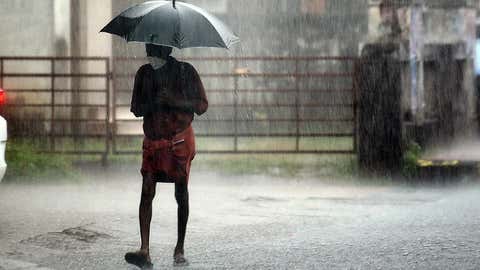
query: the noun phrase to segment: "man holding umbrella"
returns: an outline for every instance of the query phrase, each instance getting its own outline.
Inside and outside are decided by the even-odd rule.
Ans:
[[[131,7],[112,20],[102,31],[120,36],[127,40],[146,43],[146,50],[150,63],[141,67],[136,74],[132,98],[131,109],[135,116],[144,118],[143,128],[145,135],[143,143],[143,159],[141,172],[143,177],[142,192],[139,213],[141,240],[141,249],[135,252],[129,252],[124,256],[127,262],[143,268],[152,268],[149,249],[150,224],[152,216],[152,203],[157,182],[175,183],[175,197],[178,204],[178,238],[174,253],[174,265],[180,266],[189,264],[184,255],[184,241],[189,212],[188,187],[190,166],[195,154],[195,143],[193,130],[191,126],[195,114],[200,115],[206,112],[208,103],[200,77],[192,65],[178,61],[170,56],[173,46],[180,49],[191,47],[213,47],[228,48],[240,40],[220,20],[207,12],[193,5],[173,0],[171,5],[169,1],[149,1]]]
[[[149,250],[150,223],[152,215],[152,202],[155,195],[156,182],[175,183],[175,196],[178,206],[178,238],[174,253],[174,264],[187,264],[184,254],[184,241],[189,212],[188,183],[190,166],[195,154],[195,144],[193,131],[191,124],[195,113],[200,116],[207,111],[208,103],[202,83],[194,67],[189,64],[178,61],[169,55],[173,48],[159,45],[145,44],[150,63],[141,67],[136,74],[132,99],[131,110],[136,117],[144,117],[143,126],[145,137],[143,144],[143,159],[141,171],[143,178],[141,202],[139,211],[141,238],[141,247],[139,251],[127,253],[124,258],[130,263],[141,267],[151,265]]]

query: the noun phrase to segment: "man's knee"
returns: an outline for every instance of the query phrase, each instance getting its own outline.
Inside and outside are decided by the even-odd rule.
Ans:
[[[142,202],[152,202],[155,196],[155,190],[150,188],[145,188],[145,186],[142,190],[142,194],[141,196]]]
[[[188,205],[189,196],[187,187],[186,185],[178,184],[175,187],[175,198],[179,206],[184,206]]]
[[[155,196],[155,182],[154,182],[152,177],[146,176],[144,176],[142,187],[142,197],[141,197],[143,202],[152,202]]]

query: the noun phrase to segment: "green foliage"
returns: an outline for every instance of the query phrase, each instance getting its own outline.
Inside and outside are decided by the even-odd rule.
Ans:
[[[16,140],[11,140],[7,142],[6,157],[6,161],[8,166],[4,181],[7,182],[37,182],[62,179],[71,181],[73,179],[78,179],[78,175],[73,167],[73,163],[70,158],[60,155],[39,153],[37,150],[39,149],[35,144],[28,142]]]
[[[193,163],[193,170],[213,171],[227,175],[267,175],[277,177],[293,178],[301,176],[327,179],[333,178],[351,178],[357,175],[358,167],[355,155],[344,155],[274,154],[261,155],[247,154],[228,154],[208,155],[198,154]],[[50,180],[57,181],[63,179],[67,181],[76,181],[81,179],[79,172],[82,168],[75,168],[74,163],[89,162],[98,162],[98,156],[69,156],[39,153],[42,145],[37,142],[16,139],[8,141],[7,146],[6,158],[8,166],[5,182],[44,182]],[[136,155],[110,155],[107,162],[112,165],[129,165],[134,164],[141,166],[141,152]],[[317,141],[305,142],[316,146],[320,149],[329,149],[326,147],[340,147],[338,141],[330,141],[321,144]],[[129,143],[120,144],[128,150],[141,150],[141,140],[136,140]],[[291,141],[284,142],[279,140],[272,142],[268,146],[275,146],[281,149],[291,149]],[[72,141],[57,141],[57,149],[69,150],[74,148]],[[85,143],[85,149],[103,148],[102,141],[91,140]],[[352,143],[347,140],[342,147],[348,150]],[[210,142],[203,142],[198,145],[205,148],[205,144]],[[309,145],[309,149],[313,147]]]
[[[417,175],[419,170],[418,164],[418,160],[420,159],[423,152],[423,151],[421,147],[418,143],[412,141],[408,145],[403,157],[402,172],[405,177],[410,178],[411,178]]]
[[[327,156],[315,155],[290,155],[273,154],[269,155],[198,155],[194,161],[193,166],[199,169],[214,171],[229,175],[255,175],[260,174],[278,177],[294,177],[304,175],[312,177],[328,177],[332,176],[339,177],[350,177],[356,174],[357,170],[357,163],[354,156],[337,156],[331,155]]]

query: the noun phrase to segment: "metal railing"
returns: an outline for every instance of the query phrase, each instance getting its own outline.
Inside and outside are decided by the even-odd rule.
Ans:
[[[198,118],[194,121],[198,138],[231,139],[230,147],[221,149],[209,149],[218,147],[218,141],[211,147],[212,143],[205,143],[206,147],[197,151],[203,153],[286,153],[331,154],[354,154],[356,150],[356,99],[353,73],[356,59],[348,57],[196,57],[183,59],[200,67],[200,76],[207,87],[207,96],[211,99],[216,96],[231,96],[222,100],[210,102],[210,110],[218,111]],[[124,72],[113,71],[114,90],[113,95],[113,115],[115,126],[113,130],[113,153],[118,154],[138,154],[140,149],[124,149],[118,142],[142,138],[141,127],[133,134],[127,131],[120,131],[119,126],[136,123],[138,128],[141,121],[128,114],[129,104],[128,96],[131,92],[132,82],[120,85],[119,81],[126,78],[133,81],[135,69],[125,72],[131,66],[138,68],[146,59],[132,58],[115,58],[113,66],[122,68]],[[289,146],[276,149],[274,142],[270,148],[254,149],[248,148],[240,140],[248,138],[268,138],[281,144],[281,139],[293,139]],[[351,147],[329,147],[325,149],[301,146],[305,138],[316,139],[320,143],[328,143],[327,137],[332,141],[343,139],[352,142],[347,144]],[[245,111],[258,112],[268,108],[275,112],[259,117],[250,117]],[[340,114],[314,115],[305,111],[321,108]],[[259,96],[266,95],[271,98],[245,101],[245,96],[252,94]],[[261,130],[270,126],[284,123],[290,124],[290,128]],[[323,131],[307,131],[305,126],[324,126]],[[271,87],[265,87],[260,83],[249,83],[250,80],[266,80]],[[346,97],[347,101],[329,98],[340,93]],[[291,111],[287,116],[275,117],[280,110]],[[324,79],[334,81],[323,85],[315,80]],[[312,98],[322,93],[326,100],[321,101]],[[211,87],[211,81],[220,80],[224,82]],[[327,128],[342,123],[343,129]],[[257,66],[261,64],[257,71],[245,67]],[[282,100],[281,95],[289,96],[290,100]],[[117,97],[122,94],[128,94],[124,99]],[[256,128],[247,128],[256,124],[261,124]],[[209,131],[206,126],[213,127],[214,131]],[[217,128],[225,125],[228,122],[228,128]],[[334,62],[335,69],[328,67]],[[313,100],[305,101],[310,95]]]
[[[110,102],[110,84],[109,79],[110,59],[103,57],[0,57],[0,86],[6,90],[7,101],[2,111],[8,122],[10,131],[14,137],[33,139],[41,141],[42,151],[52,153],[91,155],[102,155],[105,159],[110,150],[109,126],[110,112],[109,106]],[[94,71],[89,71],[91,66],[95,66]]]
[[[208,113],[194,120],[198,153],[251,153],[355,154],[357,142],[356,137],[356,88],[354,82],[355,58],[345,57],[196,57],[183,59],[193,64],[197,68],[204,83],[210,103]],[[105,158],[110,154],[138,154],[141,150],[142,131],[140,119],[136,119],[129,111],[131,94],[135,72],[146,59],[133,58],[79,57],[0,57],[0,87],[6,89],[8,102],[3,111],[15,136],[24,138],[37,139],[42,142],[44,152],[48,152],[81,155],[85,154],[100,155]]]

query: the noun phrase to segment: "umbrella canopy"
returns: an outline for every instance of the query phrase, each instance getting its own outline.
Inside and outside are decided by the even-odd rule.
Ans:
[[[130,7],[115,18],[100,31],[117,35],[122,37],[127,41],[135,41],[175,47],[180,49],[192,47],[212,47],[229,48],[234,44],[239,42],[239,38],[219,19],[200,8],[190,4],[181,2],[159,1],[149,1]]]

